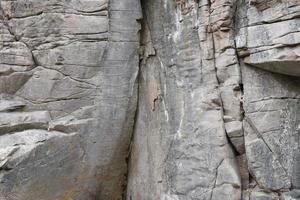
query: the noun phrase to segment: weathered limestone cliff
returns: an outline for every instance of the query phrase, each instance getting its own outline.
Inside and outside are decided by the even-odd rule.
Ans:
[[[0,200],[237,200],[300,200],[300,0],[295,0],[0,0]]]

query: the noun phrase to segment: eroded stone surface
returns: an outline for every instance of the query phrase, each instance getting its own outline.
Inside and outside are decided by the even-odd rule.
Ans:
[[[300,0],[85,0],[51,1],[29,0],[0,0],[0,200],[90,200],[94,199],[165,200],[284,200],[299,199],[300,177],[300,154],[299,150],[300,118],[299,18],[300,10]]]
[[[222,44],[216,44],[214,39],[215,33],[210,30],[213,23],[218,24],[222,20],[217,17],[210,19],[210,13],[222,3],[216,2],[211,5],[206,1],[164,1],[144,1],[144,19],[143,23],[144,29],[142,46],[144,50],[141,65],[138,114],[136,122],[129,175],[127,199],[219,199],[241,199],[241,182],[237,164],[232,150],[227,139],[224,125],[222,99],[221,92],[224,92],[223,97],[228,109],[226,113],[232,121],[241,120],[239,93],[239,68],[232,71],[224,63],[216,64],[215,56],[221,54]],[[219,78],[219,70],[225,70],[227,75]],[[225,12],[228,7],[222,8],[219,12]],[[233,50],[233,57],[237,63],[236,55]],[[233,106],[229,101],[238,101]],[[223,59],[231,59],[224,55]],[[237,94],[233,95],[233,87]],[[225,38],[225,43],[231,42]],[[215,27],[216,33],[219,27]],[[234,48],[234,41],[231,46]],[[229,65],[233,64],[228,60]],[[232,66],[233,69],[239,66]]]
[[[121,199],[125,183],[125,175],[127,170],[126,159],[132,130],[136,101],[136,79],[138,71],[138,58],[139,38],[138,33],[140,26],[137,20],[141,18],[141,8],[138,0],[127,0],[120,4],[113,1],[101,0],[77,0],[65,1],[55,0],[51,1],[25,0],[16,1],[2,0],[0,4],[0,90],[1,94],[0,105],[0,193],[4,196],[11,196],[16,195],[18,200],[58,200],[71,199],[75,200],[92,199]]]
[[[257,187],[263,191],[256,193],[255,190],[250,194],[250,198],[259,199],[280,199],[278,195],[270,194],[270,191],[275,191],[279,194],[285,194],[286,191],[292,190],[292,194],[299,186],[299,149],[299,113],[300,105],[299,98],[300,92],[299,77],[299,63],[298,59],[299,43],[298,38],[299,24],[298,20],[300,1],[265,1],[251,1],[248,5],[244,4],[239,4],[244,11],[239,13],[237,20],[236,39],[237,49],[241,58],[240,62],[241,64],[244,89],[244,106],[245,114],[244,123],[246,155],[247,155],[249,171],[258,185]],[[288,198],[283,195],[281,198]]]
[[[245,12],[248,23],[243,25],[238,31],[239,31],[238,37],[236,38],[237,48],[238,48],[245,52],[241,53],[246,57],[243,59],[245,63],[264,69],[275,72],[295,76],[300,76],[299,59],[300,51],[299,53],[300,32],[299,34],[300,26],[299,22],[300,6],[299,1],[295,0],[291,1],[286,0],[278,1],[268,1],[264,0],[249,5]]]

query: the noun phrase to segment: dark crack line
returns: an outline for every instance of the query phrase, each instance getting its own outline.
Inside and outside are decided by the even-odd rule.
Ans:
[[[278,158],[275,152],[273,152],[273,151],[269,145],[266,141],[263,136],[254,124],[250,118],[246,115],[245,115],[244,119],[246,120],[255,132],[258,138],[261,139],[268,149],[272,154],[278,162],[279,163],[281,167],[284,171],[286,175],[287,177],[288,175],[288,174],[286,170],[283,166],[279,159]]]
[[[218,165],[217,165],[215,174],[215,178],[213,186],[210,197],[210,200],[212,200],[213,195],[214,191],[214,190],[217,186],[217,181],[218,175],[219,171],[218,173],[219,167],[220,167],[224,160],[223,158]]]
[[[274,100],[300,100],[300,97],[267,97],[265,98],[259,99],[257,100],[251,101],[248,103],[255,103],[263,101]]]

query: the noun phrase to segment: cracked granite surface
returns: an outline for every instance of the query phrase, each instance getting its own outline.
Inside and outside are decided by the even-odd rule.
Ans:
[[[283,200],[300,199],[300,71],[299,58],[300,0],[73,0],[0,0],[0,200],[116,200],[120,199],[137,200]]]

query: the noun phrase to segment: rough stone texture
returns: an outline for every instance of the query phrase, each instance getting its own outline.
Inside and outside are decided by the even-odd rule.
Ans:
[[[300,0],[47,0],[0,0],[0,200],[122,200],[289,200],[300,199],[300,20]]]
[[[300,1],[227,1],[191,1],[187,0],[169,1],[143,1],[144,13],[140,70],[138,111],[131,154],[127,195],[128,199],[268,199],[289,198],[299,186],[299,117],[300,108],[299,99],[300,92],[298,51],[299,51],[297,32],[299,28],[298,18]]]
[[[260,189],[268,193],[270,191],[276,191],[279,195],[281,199],[299,199],[295,197],[288,197],[288,195],[296,193],[293,190],[299,188],[299,171],[300,167],[299,162],[299,127],[300,121],[299,114],[300,110],[299,47],[299,22],[298,17],[300,13],[300,1],[265,1],[254,1],[247,4],[239,4],[242,11],[237,15],[236,40],[237,49],[241,58],[240,62],[243,73],[242,73],[244,89],[244,106],[245,114],[244,123],[245,145],[248,162],[249,171]],[[279,197],[254,192],[251,196],[256,195],[255,199],[278,199]],[[285,192],[292,189],[291,193]]]
[[[236,40],[237,47],[243,50],[243,56],[247,56],[242,60],[247,64],[271,71],[294,76],[300,76],[299,59],[300,54],[299,50],[300,34],[299,35],[300,25],[299,17],[300,11],[300,4],[298,0],[260,0],[253,1],[249,0],[249,6],[245,10],[243,18],[247,19],[247,22],[242,25],[239,30],[239,33]]]
[[[136,106],[136,79],[138,72],[139,24],[137,20],[141,18],[141,10],[139,1],[135,0],[112,1],[102,0],[72,0],[68,1],[54,0],[49,1],[29,0],[0,0],[0,85],[0,187],[1,199],[15,195],[18,200],[62,200],[121,199],[125,184],[125,175],[127,171],[126,157],[131,136]]]
[[[131,154],[131,163],[129,175],[127,199],[212,199],[216,200],[221,198],[236,200],[241,199],[241,182],[234,154],[227,140],[223,118],[225,111],[230,121],[241,120],[240,102],[232,104],[228,101],[234,101],[236,96],[230,96],[234,91],[229,89],[235,88],[238,93],[239,80],[224,63],[217,64],[215,57],[222,52],[220,44],[216,44],[214,38],[220,27],[216,27],[212,30],[213,24],[217,24],[222,20],[217,17],[213,18],[210,13],[214,12],[224,12],[229,7],[221,7],[218,11],[214,9],[219,7],[220,2],[210,3],[206,1],[164,1],[143,1],[144,16],[143,25],[142,46],[144,50],[140,67],[140,79],[138,112],[134,135],[134,143]],[[219,76],[219,70],[223,70],[228,73],[222,80]],[[228,110],[223,111],[222,92],[226,102]],[[230,39],[224,39],[225,44]],[[229,59],[225,55],[222,59]],[[220,33],[219,37],[224,37]]]

